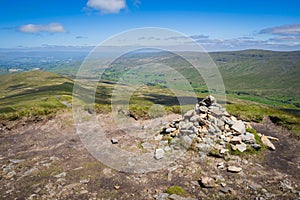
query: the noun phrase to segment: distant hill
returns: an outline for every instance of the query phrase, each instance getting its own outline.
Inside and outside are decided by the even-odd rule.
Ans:
[[[300,86],[300,51],[290,52],[279,52],[259,50],[244,50],[246,51],[226,52],[209,53],[215,62],[219,66],[227,90],[234,91],[249,92],[261,95],[296,97],[300,98],[300,92],[299,88]]]

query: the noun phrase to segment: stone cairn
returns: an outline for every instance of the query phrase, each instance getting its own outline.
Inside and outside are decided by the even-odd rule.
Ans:
[[[276,150],[270,140],[275,138],[269,137],[258,133],[257,135],[247,130],[252,129],[250,123],[239,120],[235,117],[230,115],[216,100],[213,96],[209,95],[197,104],[194,109],[187,111],[182,117],[175,120],[163,127],[160,134],[173,140],[180,139],[185,143],[187,148],[197,148],[199,152],[203,152],[207,155],[224,158],[229,155],[229,150],[243,152],[247,150],[258,150],[262,147],[261,144],[272,150]],[[162,149],[156,149],[156,153],[160,156],[153,156],[156,158],[162,158]],[[168,145],[172,148],[172,142]]]

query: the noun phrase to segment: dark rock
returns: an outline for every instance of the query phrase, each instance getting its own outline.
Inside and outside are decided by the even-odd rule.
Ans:
[[[216,98],[211,95],[208,96],[204,99],[201,101],[204,102],[208,107],[215,103],[217,103],[216,99],[214,99]]]

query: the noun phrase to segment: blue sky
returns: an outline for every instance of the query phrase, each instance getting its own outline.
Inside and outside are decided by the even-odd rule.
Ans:
[[[174,0],[164,0],[160,1],[150,0],[34,0],[21,1],[17,0],[0,0],[0,48],[45,47],[50,45],[67,46],[95,46],[104,40],[123,31],[135,28],[148,27],[160,27],[173,29],[193,37],[209,51],[246,49],[250,48],[280,50],[300,50],[300,1],[296,0],[277,1],[239,0],[211,0],[207,1],[197,0],[188,0],[184,1]]]

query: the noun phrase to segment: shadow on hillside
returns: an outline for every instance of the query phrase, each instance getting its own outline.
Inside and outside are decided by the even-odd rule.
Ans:
[[[293,115],[297,117],[300,117],[300,109],[296,109],[286,108],[282,108],[284,109],[279,109]]]
[[[159,104],[167,106],[182,105],[193,105],[197,103],[197,102],[202,99],[197,99],[193,97],[185,96],[181,96],[177,97],[165,95],[159,94],[149,94],[145,95],[145,100],[147,100],[152,102],[155,104]]]

